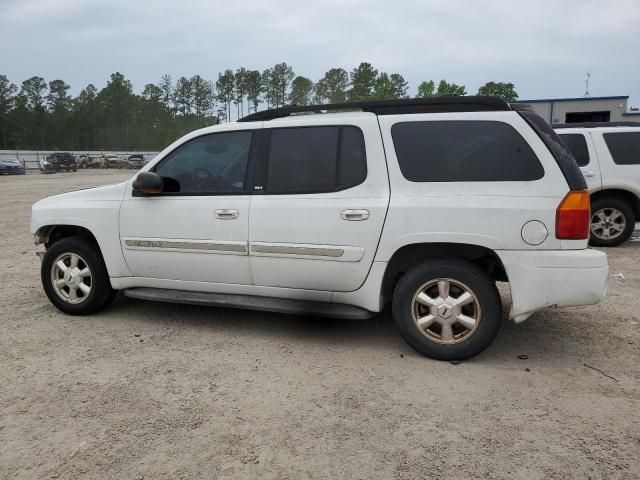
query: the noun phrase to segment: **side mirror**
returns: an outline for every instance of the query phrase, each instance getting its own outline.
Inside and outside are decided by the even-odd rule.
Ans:
[[[151,195],[161,193],[163,189],[163,182],[161,177],[156,172],[143,172],[138,174],[132,185],[134,193],[146,195]]]

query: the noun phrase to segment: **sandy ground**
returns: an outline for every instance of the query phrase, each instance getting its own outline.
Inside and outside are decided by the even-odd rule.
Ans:
[[[93,317],[70,317],[57,312],[47,300],[40,286],[39,263],[28,227],[31,204],[38,199],[79,186],[111,183],[129,177],[129,172],[90,171],[66,174],[0,177],[0,306],[0,478],[290,478],[416,479],[421,478],[586,478],[599,479],[640,478],[640,241],[608,250],[612,274],[609,298],[598,306],[549,310],[537,314],[520,326],[505,323],[496,341],[483,355],[457,365],[429,360],[414,353],[396,333],[387,311],[371,320],[355,322],[144,302],[118,297],[110,309]]]

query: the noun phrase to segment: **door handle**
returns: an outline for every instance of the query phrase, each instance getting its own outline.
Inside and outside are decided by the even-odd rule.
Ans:
[[[585,171],[587,172],[583,172],[583,176],[586,177],[594,177],[595,175],[596,174],[592,171]]]
[[[365,209],[349,209],[341,211],[341,219],[349,221],[361,221],[369,219],[369,211]]]
[[[224,220],[237,219],[239,215],[239,214],[238,210],[232,209],[218,209],[214,212],[216,218]]]

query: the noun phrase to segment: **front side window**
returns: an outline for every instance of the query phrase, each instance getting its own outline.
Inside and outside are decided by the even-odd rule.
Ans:
[[[355,186],[363,182],[366,177],[366,159],[363,134],[359,128],[348,126],[328,126],[326,127],[299,127],[274,129],[271,134],[266,181],[266,192],[274,194],[293,193],[317,193],[337,191]]]
[[[588,149],[584,135],[580,134],[560,134],[560,137],[563,141],[575,159],[578,166],[582,167],[589,164],[589,156]]]
[[[640,164],[640,132],[614,132],[610,133],[604,133],[603,136],[614,162],[619,165],[635,165]]]
[[[407,180],[415,182],[465,182],[488,181],[527,181],[538,180],[544,176],[544,170],[537,157],[523,137],[507,123],[495,121],[414,121],[395,124],[392,128],[392,137],[401,172]]]
[[[155,172],[162,177],[164,185],[163,192],[185,194],[218,194],[243,193],[245,189],[245,179],[253,132],[247,131],[217,133],[201,136],[187,142],[172,152],[155,168]]]

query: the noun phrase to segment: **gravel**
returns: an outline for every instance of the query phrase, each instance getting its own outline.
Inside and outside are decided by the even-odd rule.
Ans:
[[[388,311],[368,321],[348,321],[180,305],[158,304],[118,297],[110,309],[92,317],[69,317],[55,310],[45,297],[39,281],[39,264],[28,228],[31,204],[40,198],[77,187],[111,183],[126,179],[132,172],[91,170],[74,173],[0,178],[0,273],[0,478],[167,478],[359,478],[408,479],[439,478],[557,478],[638,479],[640,474],[640,261],[640,241],[607,250],[612,274],[624,274],[610,279],[608,300],[597,306],[543,310],[519,326],[506,322],[494,344],[481,355],[456,365],[429,360],[413,352],[395,331]],[[506,303],[509,289],[502,289]]]

